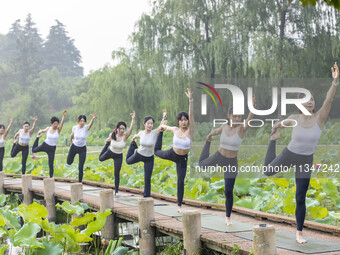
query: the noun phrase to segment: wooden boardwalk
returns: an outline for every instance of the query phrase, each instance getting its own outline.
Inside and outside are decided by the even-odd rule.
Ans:
[[[249,254],[253,247],[253,241],[236,236],[239,232],[229,233],[209,229],[202,227],[201,236],[201,243],[206,247],[229,255],[234,248],[234,244],[238,245],[241,254]],[[279,231],[295,234],[296,229],[295,224],[295,218],[275,215],[234,206],[232,216],[232,220],[253,225],[264,224],[272,225]],[[137,198],[142,197],[143,190],[125,187],[120,187],[120,196],[114,203],[113,210],[116,221],[123,222],[129,221],[134,222],[138,222],[138,206],[125,204],[118,202],[120,198],[129,197]],[[304,235],[307,239],[312,238],[330,242],[340,244],[340,227],[306,221],[304,231]],[[183,239],[183,223],[176,218],[155,212],[155,220],[151,222],[151,226],[155,227],[157,232]],[[100,210],[99,191],[107,189],[113,189],[114,185],[100,183],[85,180],[83,183],[83,199],[80,201],[86,203],[94,210]],[[193,200],[184,199],[183,209],[197,210],[203,214],[208,213],[225,217],[224,205],[209,203]],[[55,178],[55,191],[54,196],[57,201],[71,201],[70,185],[77,182],[75,179]],[[4,182],[2,185],[6,193],[14,192],[18,193],[22,193],[22,183],[20,175],[5,175]],[[44,197],[43,179],[47,177],[33,176],[32,186],[29,190],[37,197]],[[152,193],[155,204],[159,204],[172,206],[176,206],[176,198],[169,196],[156,193]],[[287,255],[306,254],[301,252],[291,250],[277,247],[277,254]],[[331,255],[340,254],[340,250],[335,252],[317,253],[312,254],[326,254]]]

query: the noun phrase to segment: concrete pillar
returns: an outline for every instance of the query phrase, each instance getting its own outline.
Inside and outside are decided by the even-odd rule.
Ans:
[[[34,203],[33,202],[33,193],[29,190],[32,186],[32,176],[27,174],[23,175],[22,176],[22,193],[24,197],[23,202],[27,205]]]
[[[148,197],[149,198],[142,198],[138,200],[138,216],[140,236],[139,245],[140,254],[144,255],[151,255],[156,254],[155,237],[155,230],[154,228],[150,226],[150,220],[155,218],[154,217],[154,201],[152,198]]]
[[[258,225],[254,226],[253,229],[253,239],[254,251],[254,255],[275,255],[276,253],[276,239],[275,230],[274,226],[270,225],[265,225],[264,223],[264,226]]]
[[[200,254],[200,251],[202,247],[200,239],[201,233],[201,216],[200,212],[193,210],[191,211],[186,211],[182,213],[183,229],[184,248],[185,252],[186,255],[193,255]]]
[[[46,203],[46,207],[48,211],[48,216],[47,216],[49,221],[55,222],[56,218],[56,210],[54,192],[55,194],[55,185],[54,178],[46,178],[43,180],[44,186],[44,198]]]
[[[111,189],[106,189],[108,190],[104,190],[100,191],[100,197],[99,195],[100,203],[100,212],[103,213],[107,208],[112,209],[113,209],[114,205],[114,199],[113,190]],[[115,231],[114,216],[113,211],[112,210],[112,214],[107,217],[105,225],[103,231],[102,229],[102,234],[103,238],[108,239],[115,239],[116,235]]]
[[[5,176],[4,172],[1,171],[0,174],[0,194],[5,194],[4,184],[4,180]]]
[[[79,201],[83,199],[83,187],[82,183],[75,183],[70,185],[71,197],[71,203],[73,203]]]

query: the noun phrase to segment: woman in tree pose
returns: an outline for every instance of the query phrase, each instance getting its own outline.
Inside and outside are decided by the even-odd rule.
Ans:
[[[79,153],[79,163],[78,167],[79,171],[79,176],[78,178],[79,182],[82,182],[83,174],[83,169],[86,158],[86,143],[88,136],[89,131],[93,124],[94,120],[96,116],[95,114],[90,114],[91,118],[90,124],[89,125],[85,125],[86,121],[86,116],[81,114],[78,118],[78,125],[74,126],[73,125],[72,132],[70,138],[71,148],[70,146],[69,152],[67,158],[67,164],[71,165],[73,163],[75,155]]]
[[[187,165],[188,153],[190,151],[192,140],[194,136],[194,115],[192,93],[188,87],[187,89],[186,95],[189,99],[189,115],[185,112],[180,112],[177,117],[178,127],[172,127],[165,125],[161,125],[161,129],[156,141],[155,148],[155,155],[163,159],[171,160],[176,163],[177,179],[177,196],[178,212],[182,212],[182,203],[184,192],[184,182],[187,169]],[[171,149],[164,151],[162,149],[162,138],[164,130],[174,133],[173,140],[173,146]]]
[[[133,137],[131,144],[130,144],[126,159],[127,164],[133,164],[141,161],[144,162],[144,185],[145,183],[144,192],[144,197],[150,197],[151,189],[151,179],[154,163],[154,149],[157,137],[161,127],[159,127],[153,131],[154,122],[154,118],[152,116],[148,116],[144,118],[144,124],[145,130],[141,131]],[[165,124],[164,120],[166,115],[166,110],[163,110],[163,118],[161,124]],[[136,143],[136,139],[140,139],[140,147],[138,147]],[[138,148],[136,152],[135,151],[136,148]]]
[[[47,153],[48,157],[49,167],[49,176],[53,178],[54,168],[54,160],[57,142],[61,131],[63,126],[64,120],[67,112],[68,111],[64,110],[62,119],[59,126],[59,119],[56,117],[52,117],[50,123],[51,121],[51,126],[44,129],[38,131],[37,137],[33,145],[32,149],[32,153],[43,152]],[[39,141],[39,139],[42,135],[42,133],[47,133],[45,141],[39,146],[38,147]]]
[[[32,127],[30,130],[30,123],[28,122],[27,121],[23,123],[23,128],[18,131],[15,135],[13,144],[11,152],[11,157],[15,157],[21,150],[22,154],[22,174],[25,174],[26,170],[26,164],[29,152],[29,142],[36,126],[36,122],[38,118],[36,116],[33,118],[34,122]],[[17,139],[19,139],[18,143]]]
[[[10,119],[9,125],[8,126],[6,130],[5,127],[3,124],[0,124],[0,171],[4,170],[3,169],[3,162],[5,151],[5,147],[4,149],[5,143],[5,141],[9,131],[12,125],[13,119]]]
[[[228,226],[232,224],[230,220],[233,204],[233,191],[238,169],[238,161],[237,156],[244,136],[249,126],[248,123],[253,117],[253,113],[251,111],[244,123],[244,125],[240,124],[243,115],[233,115],[233,107],[229,107],[227,117],[228,123],[221,125],[218,129],[213,129],[207,137],[206,142],[200,155],[199,164],[200,167],[215,166],[220,166],[222,169],[229,170],[224,172],[225,194],[226,219],[225,222]],[[210,146],[214,136],[220,134],[220,145],[216,153],[209,157]],[[253,104],[255,108],[255,97],[253,97]]]
[[[125,122],[121,121],[117,123],[116,127],[106,140],[106,144],[101,152],[99,156],[99,161],[104,161],[110,159],[114,159],[114,166],[115,188],[115,194],[116,196],[119,190],[120,175],[121,165],[122,167],[123,152],[126,142],[132,131],[134,126],[135,114],[135,110],[130,115],[132,119],[129,130],[125,132],[127,126]]]
[[[295,170],[296,190],[295,199],[296,197],[296,209],[295,213],[297,225],[296,240],[299,243],[306,243],[302,233],[306,210],[305,201],[311,175],[311,170],[313,163],[313,154],[322,132],[323,127],[331,108],[332,101],[336,92],[336,87],[339,83],[339,70],[336,62],[331,69],[333,78],[332,84],[327,93],[326,98],[321,108],[314,114],[315,105],[314,96],[307,102],[302,105],[309,111],[310,115],[305,115],[301,113],[289,116],[287,120],[285,120],[285,126],[282,125],[281,122],[277,122],[273,127],[265,160],[265,165],[269,168],[264,173],[268,176],[274,175],[277,171],[274,167],[285,167],[296,166]],[[276,157],[276,142],[280,137],[280,130],[286,126],[290,126],[293,127],[292,136],[291,140],[287,147]],[[299,94],[299,98],[304,98],[305,94]]]

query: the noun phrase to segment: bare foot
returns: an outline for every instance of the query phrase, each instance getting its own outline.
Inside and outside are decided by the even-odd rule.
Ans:
[[[210,134],[206,137],[206,141],[208,142],[211,142],[214,138],[214,136]]]
[[[302,244],[306,243],[308,241],[303,238],[303,236],[302,231],[297,231],[296,234],[296,242]]]
[[[119,193],[115,193],[115,197],[119,198],[120,197]]]
[[[230,217],[226,217],[225,223],[228,227],[229,226],[233,225],[230,219]]]
[[[42,133],[38,133],[37,136],[37,138],[40,138],[42,135]]]
[[[182,213],[183,211],[181,207],[182,206],[179,206],[177,211],[179,212],[177,213]]]
[[[280,139],[280,129],[273,129],[273,130],[270,136],[270,140],[275,140],[275,141],[279,139]]]

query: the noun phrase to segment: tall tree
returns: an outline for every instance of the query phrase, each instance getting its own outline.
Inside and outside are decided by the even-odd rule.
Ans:
[[[57,20],[56,21],[57,24],[51,27],[47,40],[44,44],[44,54],[45,58],[44,69],[51,69],[55,66],[63,76],[83,76],[83,68],[80,64],[81,62],[81,58],[79,50],[75,47],[74,43],[74,39],[72,39],[67,35],[68,33],[65,28],[65,25]]]

